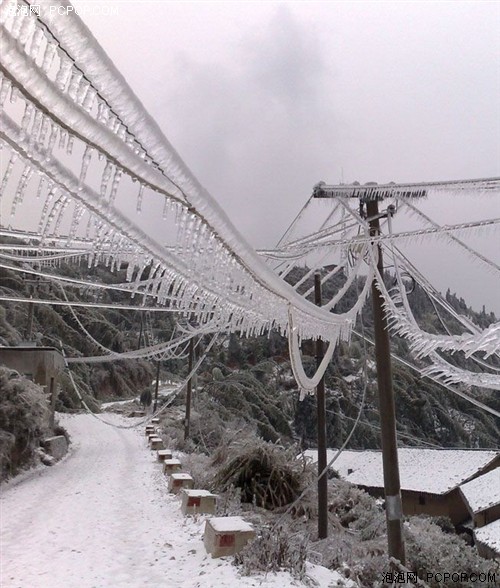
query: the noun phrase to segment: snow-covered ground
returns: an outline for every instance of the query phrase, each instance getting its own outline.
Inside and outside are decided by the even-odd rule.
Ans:
[[[142,429],[120,429],[106,425],[89,415],[61,415],[61,422],[69,431],[73,442],[70,454],[62,461],[50,468],[44,467],[3,486],[0,501],[0,587],[5,588],[144,588],[174,588],[246,587],[281,588],[301,585],[287,573],[242,577],[230,558],[213,559],[206,554],[203,544],[204,518],[185,518],[180,511],[179,499],[169,494],[161,468],[148,448]],[[310,566],[310,573],[324,588],[337,586],[338,574],[317,566]],[[131,423],[117,415],[107,414],[105,418],[117,424]]]
[[[117,401],[113,401],[101,403],[101,409],[106,409],[110,407],[128,404],[132,402],[140,403],[140,398],[138,395],[137,397],[124,400]],[[177,385],[167,385],[159,388],[158,395],[159,398],[167,398],[173,394],[177,389]],[[154,393],[153,396],[154,399]]]

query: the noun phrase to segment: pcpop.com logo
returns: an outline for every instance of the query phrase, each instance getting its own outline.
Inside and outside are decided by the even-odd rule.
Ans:
[[[80,15],[89,14],[106,16],[118,14],[118,6],[102,2],[104,3],[94,3],[77,8],[71,5],[65,6],[57,6],[51,5],[47,8],[50,15],[58,14],[62,16],[72,14]]]
[[[118,14],[118,6],[103,2],[101,3],[94,3],[77,8],[71,5],[64,6],[60,5],[52,5],[44,7],[44,11],[51,15],[67,16],[71,14],[81,15],[88,14],[107,16]],[[41,16],[42,9],[40,5],[34,4],[29,5],[12,3],[6,8],[11,15],[24,17],[30,15]]]

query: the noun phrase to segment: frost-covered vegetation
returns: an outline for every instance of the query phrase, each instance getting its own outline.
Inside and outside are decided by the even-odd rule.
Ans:
[[[0,480],[15,474],[23,467],[33,463],[42,438],[51,432],[49,424],[49,409],[45,393],[41,387],[21,376],[17,372],[0,367]]]
[[[34,304],[33,309],[33,324],[31,337],[38,345],[63,348],[68,357],[105,355],[106,351],[94,343],[82,330],[76,319],[75,315],[94,339],[111,351],[118,352],[134,349],[138,346],[141,329],[141,313],[111,309],[77,308],[73,312],[67,307]],[[88,405],[98,411],[98,400],[136,396],[151,383],[155,371],[150,362],[138,359],[131,361],[122,361],[89,365],[81,364],[75,365],[72,370],[77,383]],[[50,300],[63,300],[64,296],[60,287],[45,280],[27,282],[22,274],[8,269],[0,269],[0,294],[32,297]],[[0,310],[0,345],[18,345],[27,337],[29,305],[5,302]],[[103,302],[119,304],[130,297],[115,291],[107,291],[98,295],[95,291],[68,289],[65,295],[71,300],[95,302],[99,298]],[[58,410],[80,409],[81,405],[68,377],[63,377],[60,382]],[[85,270],[74,263],[58,270],[72,278],[81,278]],[[120,273],[112,274],[106,269],[96,268],[89,270],[85,267],[86,274],[103,273],[111,284],[124,277]],[[172,322],[167,318],[157,326],[163,329],[164,336],[168,337],[173,326]],[[143,335],[139,344],[144,345]]]
[[[207,439],[218,439],[209,449],[201,443],[185,442],[181,410],[174,410],[162,419],[161,430],[166,443],[171,447],[189,451],[183,458],[183,465],[193,476],[196,487],[209,489],[219,495],[219,515],[241,515],[257,527],[257,538],[235,557],[235,563],[247,574],[263,571],[290,570],[298,580],[307,582],[306,561],[311,561],[338,571],[362,588],[383,588],[382,578],[389,571],[385,514],[380,501],[341,479],[330,477],[328,484],[328,517],[329,535],[327,539],[317,540],[317,496],[315,472],[311,465],[300,458],[299,448],[263,440],[254,426],[235,420],[225,426],[207,411],[205,432]],[[405,518],[404,530],[407,549],[407,568],[427,581],[427,574],[448,570],[460,570],[465,574],[500,573],[499,562],[482,559],[465,538],[458,536],[448,518],[412,517]],[[449,585],[453,588],[465,588],[470,585],[464,580]],[[426,584],[431,588],[441,588],[442,584],[432,580]],[[486,582],[474,585],[493,588],[494,584]],[[210,427],[221,429],[214,433]]]

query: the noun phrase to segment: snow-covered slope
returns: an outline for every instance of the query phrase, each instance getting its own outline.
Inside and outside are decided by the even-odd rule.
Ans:
[[[71,455],[51,468],[38,469],[20,481],[8,484],[1,489],[1,552],[0,585],[4,588],[142,588],[248,587],[280,588],[299,585],[286,573],[255,577],[241,577],[231,558],[213,559],[206,554],[202,541],[204,524],[203,519],[184,518],[180,511],[179,500],[168,493],[165,479],[152,453],[148,450],[142,430],[113,428],[88,415],[61,416],[62,423],[73,437]],[[338,575],[323,568],[311,567],[311,575],[315,576],[321,586],[336,586]],[[108,414],[105,418],[118,424],[125,422],[119,416]]]

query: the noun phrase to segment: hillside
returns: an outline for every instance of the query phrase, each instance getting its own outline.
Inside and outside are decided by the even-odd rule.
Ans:
[[[303,448],[314,447],[316,438],[314,397],[307,397],[299,403],[297,388],[290,369],[287,341],[274,332],[267,336],[248,339],[232,335],[222,339],[206,359],[197,378],[192,430],[193,439],[198,443],[212,424],[213,431],[238,422],[251,423],[265,440],[298,441]],[[500,420],[429,380],[423,379],[407,366],[394,361],[393,368],[399,436],[401,444],[452,447],[499,447]],[[100,345],[116,353],[170,339],[175,320],[171,313],[151,313],[146,322],[142,312],[114,309],[78,308],[72,310],[63,306],[33,305],[33,336],[40,345],[62,346],[67,356],[74,357],[106,354],[82,330],[79,322]],[[372,347],[355,335],[350,344],[341,343],[326,373],[328,422],[327,429],[329,447],[339,446],[350,432],[364,396],[363,412],[349,444],[350,448],[375,448],[380,446],[375,367]],[[150,386],[155,374],[155,362],[139,359],[73,365],[72,371],[88,403],[97,410],[99,403],[105,400],[134,397]],[[29,296],[62,300],[65,294],[69,299],[106,302],[112,304],[141,304],[142,300],[116,290],[105,290],[65,288],[65,293],[58,287],[7,269],[0,269],[0,292],[4,295]],[[17,344],[23,339],[28,321],[28,305],[6,302],[0,311],[0,344],[8,345]],[[441,332],[442,327],[426,294],[417,286],[409,296],[416,316],[430,332]],[[67,276],[117,283],[125,281],[124,272],[112,273],[105,268],[88,268],[73,264],[62,267]],[[496,319],[492,314],[474,312],[460,299],[448,291],[446,296],[449,303],[483,327]],[[68,378],[63,377],[58,409],[64,410],[81,408]],[[172,373],[181,378],[187,372],[186,358],[161,362],[161,377]],[[355,329],[372,337],[371,305],[369,300]],[[475,390],[474,395],[493,408],[500,409],[498,394]],[[324,285],[324,296],[328,297],[341,287],[345,278],[336,276]],[[392,349],[403,360],[409,359],[405,341],[393,336]],[[352,304],[362,283],[355,283],[341,301],[340,311]],[[305,369],[314,368],[313,345],[303,345]],[[470,363],[457,357],[452,359],[470,368]],[[197,347],[197,355],[201,354],[204,344],[202,340]],[[182,394],[175,402],[183,404]],[[306,281],[302,288],[307,289],[311,283]]]

